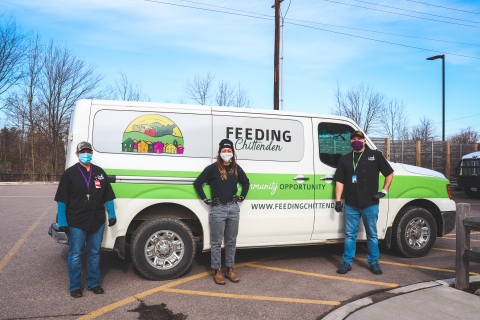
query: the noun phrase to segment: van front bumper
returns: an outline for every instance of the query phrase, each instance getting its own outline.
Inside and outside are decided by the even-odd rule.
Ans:
[[[451,232],[455,229],[456,213],[456,211],[444,211],[446,212],[441,212],[442,222],[443,228],[441,236],[445,235]]]

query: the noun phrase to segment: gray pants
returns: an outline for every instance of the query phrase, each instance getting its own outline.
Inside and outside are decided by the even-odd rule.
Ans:
[[[233,267],[235,263],[236,241],[238,233],[240,208],[236,202],[231,204],[214,206],[211,209],[209,217],[211,253],[211,266],[213,269],[217,269],[221,268],[221,247],[222,241],[225,235],[225,262],[227,267]]]

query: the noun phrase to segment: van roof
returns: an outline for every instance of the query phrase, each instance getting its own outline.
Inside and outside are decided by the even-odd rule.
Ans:
[[[77,104],[84,104],[108,106],[116,106],[121,107],[127,105],[132,107],[155,108],[161,107],[164,108],[169,108],[177,110],[184,110],[206,112],[221,112],[241,114],[252,114],[277,115],[316,118],[343,120],[348,122],[357,127],[359,126],[352,120],[346,117],[327,114],[321,114],[300,112],[285,110],[277,110],[263,109],[247,108],[212,106],[195,105],[187,104],[165,103],[146,102],[128,101],[100,100],[85,99],[77,101]]]

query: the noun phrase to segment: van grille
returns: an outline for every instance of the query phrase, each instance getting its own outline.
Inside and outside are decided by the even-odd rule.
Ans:
[[[480,176],[480,159],[465,159],[460,161],[460,170],[459,175],[461,176],[474,177]]]

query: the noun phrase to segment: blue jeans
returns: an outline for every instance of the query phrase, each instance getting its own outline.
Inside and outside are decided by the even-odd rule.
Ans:
[[[345,239],[344,248],[343,261],[352,264],[355,255],[356,247],[356,241],[359,225],[359,221],[361,216],[367,235],[367,244],[368,252],[367,259],[369,264],[378,263],[380,256],[378,244],[377,228],[377,224],[379,209],[379,205],[375,204],[367,207],[356,207],[345,205],[345,231],[346,235]]]
[[[227,267],[233,267],[235,263],[236,241],[238,233],[240,208],[237,203],[225,205],[221,204],[217,206],[212,206],[209,217],[210,234],[211,254],[211,266],[213,269],[217,269],[221,268],[221,247],[222,241],[225,235],[225,262]]]
[[[87,257],[87,288],[91,289],[92,288],[100,285],[99,281],[100,275],[100,249],[104,231],[105,225],[104,223],[99,229],[93,232],[88,232],[77,228],[69,227],[68,235],[69,247],[67,267],[68,273],[70,280],[70,291],[78,289],[82,289],[82,279],[81,275],[82,267],[82,254],[85,247],[86,247]]]

